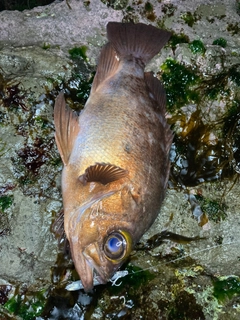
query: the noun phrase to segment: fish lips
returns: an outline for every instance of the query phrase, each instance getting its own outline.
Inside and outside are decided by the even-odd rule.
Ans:
[[[82,252],[78,252],[78,254],[72,254],[72,256],[76,270],[80,278],[85,291],[85,292],[89,292],[92,291],[93,287],[93,269],[91,266],[91,265],[85,257]]]
[[[115,264],[117,265],[114,264],[106,258],[104,254],[100,249],[98,243],[91,243],[84,249],[83,253],[84,259],[85,257],[86,264],[89,269],[87,273],[88,274],[88,278],[85,276],[84,282],[80,270],[78,271],[85,290],[86,291],[92,290],[93,286],[93,283],[94,271],[96,272],[96,276],[99,283],[104,284],[108,282],[112,275],[119,267],[121,263]],[[84,273],[86,274],[85,271],[84,269]],[[91,274],[91,278],[89,275]],[[90,272],[91,269],[91,273]]]
[[[93,281],[95,276],[99,283],[104,284],[108,282],[112,275],[119,267],[122,263],[114,264],[106,258],[103,252],[101,251],[97,242],[89,244],[84,250],[79,250],[79,247],[75,246],[72,246],[72,256],[77,273],[78,273],[85,291],[86,292],[91,292],[93,288]],[[70,245],[71,247],[71,240]]]

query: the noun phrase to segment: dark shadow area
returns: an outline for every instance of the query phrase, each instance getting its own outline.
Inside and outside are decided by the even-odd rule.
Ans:
[[[54,2],[54,0],[0,0],[0,11],[7,10],[15,10],[22,11],[28,9],[28,10],[38,6],[43,6],[48,5]]]

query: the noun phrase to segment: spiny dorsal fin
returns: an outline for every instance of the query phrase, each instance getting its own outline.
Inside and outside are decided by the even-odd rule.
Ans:
[[[97,70],[92,86],[91,93],[92,93],[97,90],[97,87],[108,77],[115,73],[119,65],[119,59],[116,52],[109,42],[102,48],[98,64]]]
[[[63,91],[57,97],[55,102],[54,113],[55,137],[56,143],[64,165],[67,165],[75,140],[78,134],[80,129],[78,121],[78,115],[71,109],[67,106],[65,101]]]
[[[109,41],[112,45],[121,58],[132,56],[141,60],[145,64],[155,56],[167,42],[172,34],[166,30],[162,30],[152,26],[140,23],[136,24],[131,23],[127,23],[109,22],[107,26],[107,36]]]
[[[84,184],[88,183],[89,182],[99,182],[105,185],[109,183],[120,179],[125,177],[128,173],[128,171],[114,165],[105,163],[96,163],[95,165],[91,166],[86,169],[84,174],[79,177],[79,180]]]

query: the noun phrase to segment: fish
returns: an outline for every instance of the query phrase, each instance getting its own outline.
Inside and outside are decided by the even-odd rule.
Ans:
[[[88,100],[79,115],[66,104],[63,91],[57,96],[54,108],[55,141],[63,163],[61,183],[64,213],[64,230],[70,245],[71,255],[85,292],[93,291],[94,279],[99,283],[104,284],[108,282],[130,255],[135,245],[152,224],[160,212],[160,207],[165,196],[170,169],[169,152],[171,146],[173,134],[166,120],[166,95],[163,85],[152,73],[144,71],[146,64],[156,55],[169,40],[171,33],[143,23],[130,23],[108,22],[107,27],[107,42],[101,50],[97,68]]]

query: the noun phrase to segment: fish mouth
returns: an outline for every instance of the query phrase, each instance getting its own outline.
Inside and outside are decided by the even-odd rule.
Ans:
[[[114,265],[107,259],[106,259],[105,255],[101,252],[97,243],[93,243],[88,246],[87,246],[83,252],[83,254],[89,267],[91,268],[92,272],[92,282],[93,280],[93,276],[96,277],[99,283],[104,284],[108,282],[112,275],[118,268],[119,267]]]
[[[78,273],[85,291],[86,292],[91,292],[94,286],[94,279],[96,278],[99,284],[103,284],[107,283],[117,268],[110,263],[100,251],[98,244],[92,243],[86,247],[83,251],[79,250],[77,252],[73,248],[73,253],[72,255],[74,263],[77,273]]]
[[[93,288],[93,271],[94,271],[91,265],[82,253],[80,253],[76,256],[73,255],[73,259],[76,270],[80,278],[85,291],[86,292],[91,292]]]

